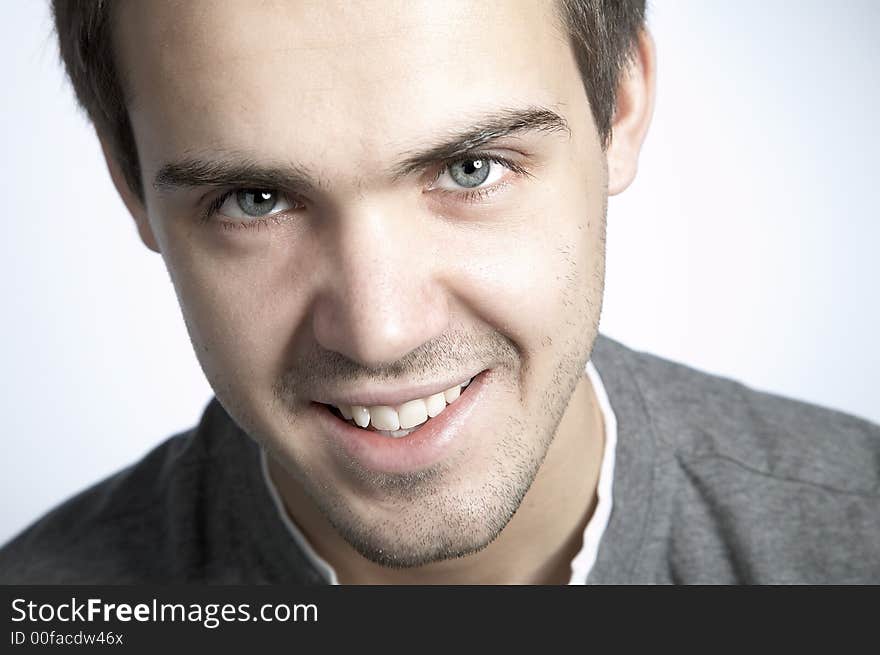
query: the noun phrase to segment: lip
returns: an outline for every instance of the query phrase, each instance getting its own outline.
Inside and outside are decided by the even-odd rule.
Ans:
[[[407,387],[400,389],[390,389],[382,387],[360,391],[345,398],[315,398],[313,401],[324,404],[331,404],[337,407],[341,404],[350,406],[357,405],[366,407],[382,405],[395,407],[414,399],[423,398],[442,392],[469,380],[477,374],[471,373],[463,377],[439,384],[433,383]]]
[[[351,425],[335,416],[326,406],[316,402],[310,405],[310,409],[326,437],[363,467],[376,472],[397,474],[414,472],[425,469],[442,461],[462,446],[466,424],[488,390],[488,384],[491,380],[491,368],[478,374],[455,402],[449,405],[439,416],[432,418],[404,438],[395,439]]]

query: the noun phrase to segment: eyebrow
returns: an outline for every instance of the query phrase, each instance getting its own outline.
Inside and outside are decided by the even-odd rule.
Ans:
[[[207,186],[281,189],[304,193],[320,187],[317,177],[306,168],[292,163],[280,165],[262,164],[250,157],[227,151],[221,151],[206,157],[187,156],[177,161],[164,164],[155,175],[153,186],[160,193],[177,189]],[[563,132],[570,136],[571,132],[566,120],[558,113],[546,107],[529,106],[524,108],[506,108],[486,114],[472,121],[467,128],[448,132],[441,139],[421,150],[405,152],[403,158],[389,169],[390,178],[396,180],[440,162],[462,157],[478,148],[503,137],[520,135],[531,132]]]

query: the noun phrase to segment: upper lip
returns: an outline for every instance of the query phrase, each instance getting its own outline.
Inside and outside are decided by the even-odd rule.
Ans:
[[[331,394],[321,398],[316,398],[315,402],[337,406],[344,405],[350,406],[355,405],[367,407],[380,405],[391,406],[397,406],[411,400],[427,397],[446,390],[471,379],[481,372],[464,374],[438,382],[432,382],[415,385],[400,386],[390,383],[379,385],[373,385],[350,391]]]

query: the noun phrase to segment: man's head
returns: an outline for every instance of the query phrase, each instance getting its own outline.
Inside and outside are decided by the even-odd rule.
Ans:
[[[96,124],[114,180],[148,246],[162,254],[174,284],[195,351],[219,400],[244,429],[268,448],[345,539],[372,560],[392,566],[411,566],[476,551],[499,535],[536,477],[583,372],[598,330],[604,275],[605,200],[630,184],[652,106],[651,42],[641,33],[643,6],[636,2],[491,3],[379,2],[192,2],[55,3],[62,52],[80,98]],[[399,420],[423,400],[476,376],[475,381],[443,413],[402,439],[360,429],[339,417],[357,405],[373,407],[372,420]]]

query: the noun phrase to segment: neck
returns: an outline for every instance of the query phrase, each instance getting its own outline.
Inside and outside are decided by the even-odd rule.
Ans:
[[[588,378],[583,376],[574,393],[539,472],[516,513],[500,535],[482,551],[460,558],[408,569],[388,569],[365,559],[339,536],[295,481],[269,456],[269,470],[290,515],[318,553],[334,567],[341,584],[566,584],[570,577],[570,563],[581,547],[584,529],[595,508],[597,487],[604,443],[604,428],[596,397]]]

